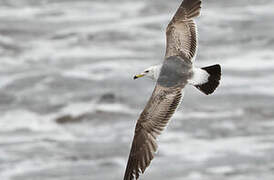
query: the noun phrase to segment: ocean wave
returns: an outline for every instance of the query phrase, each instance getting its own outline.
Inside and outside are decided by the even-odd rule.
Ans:
[[[244,111],[241,109],[232,109],[234,110],[230,110],[212,111],[194,111],[196,112],[190,111],[177,111],[174,116],[175,119],[204,119],[215,118],[213,119],[222,118],[235,117],[239,117],[243,115],[244,115]]]
[[[274,144],[272,143],[262,141],[262,137],[258,136],[242,137],[232,137],[226,138],[205,140],[203,139],[197,139],[190,136],[182,133],[168,132],[161,138],[162,144],[160,149],[161,153],[166,154],[170,156],[174,156],[194,162],[204,162],[209,159],[214,158],[225,156],[230,153],[234,153],[246,156],[250,156],[254,157],[255,156],[259,157],[265,155],[265,150],[269,148],[273,148]]]
[[[23,110],[13,110],[3,114],[1,117],[0,126],[2,127],[1,129],[2,133],[4,131],[11,131],[17,129],[29,129],[33,131],[51,131],[57,128],[57,127],[54,123],[50,122],[50,116],[46,117],[29,111]]]

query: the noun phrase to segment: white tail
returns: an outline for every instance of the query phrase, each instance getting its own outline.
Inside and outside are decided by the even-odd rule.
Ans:
[[[193,76],[189,81],[190,84],[193,85],[205,94],[208,95],[213,93],[218,86],[221,78],[221,66],[217,64],[217,65],[210,66],[202,68],[195,68],[193,71]]]

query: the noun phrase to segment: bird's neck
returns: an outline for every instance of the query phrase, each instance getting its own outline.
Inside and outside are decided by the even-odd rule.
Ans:
[[[154,71],[153,78],[156,82],[158,78],[159,77],[162,65],[160,64],[158,65],[153,66]]]

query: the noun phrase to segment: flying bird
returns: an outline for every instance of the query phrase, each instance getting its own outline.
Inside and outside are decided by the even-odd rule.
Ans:
[[[154,157],[158,147],[157,142],[158,137],[164,129],[180,103],[184,93],[184,89],[187,84],[192,85],[207,95],[213,93],[218,86],[221,78],[221,66],[218,64],[211,66],[200,68],[195,67],[194,64],[197,48],[197,32],[196,25],[193,18],[200,16],[201,6],[201,0],[184,0],[181,4],[174,16],[166,28],[166,51],[165,58],[162,64],[150,67],[146,69],[140,74],[134,76],[134,80],[141,77],[147,77],[156,81],[156,85],[152,94],[136,124],[134,136],[128,160],[124,177],[124,180],[129,180],[138,179],[140,175],[144,172],[151,162]]]

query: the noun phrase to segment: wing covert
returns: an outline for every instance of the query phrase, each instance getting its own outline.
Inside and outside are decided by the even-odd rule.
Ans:
[[[138,179],[140,174],[143,173],[153,159],[158,147],[157,144],[157,138],[165,128],[167,125],[169,120],[175,111],[179,103],[182,96],[180,87],[174,88],[165,88],[161,86],[156,85],[151,97],[146,106],[144,110],[141,114],[138,120],[135,128],[135,132],[128,161],[126,170],[124,180],[133,180],[134,178]]]
[[[193,19],[193,18],[198,16],[200,15],[201,5],[201,0],[184,0],[178,9],[173,18],[169,24],[166,30],[166,53],[165,58],[178,55],[185,59],[192,60],[196,53],[197,47],[197,30],[196,25]]]

